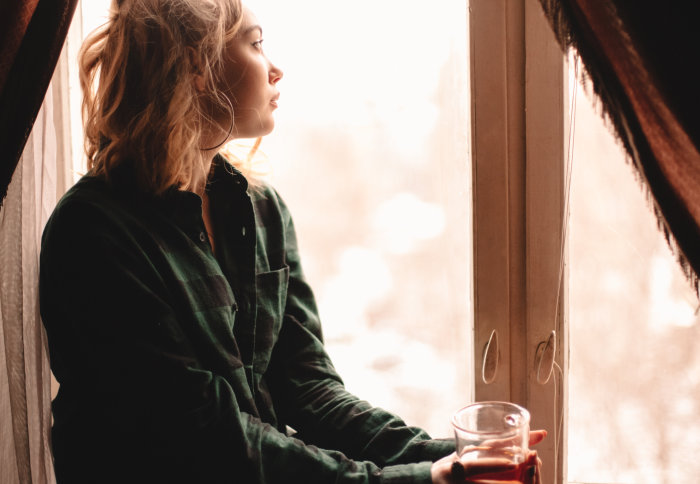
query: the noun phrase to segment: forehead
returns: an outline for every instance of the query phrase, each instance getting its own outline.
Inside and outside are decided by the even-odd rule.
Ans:
[[[240,32],[243,34],[245,34],[254,29],[262,30],[260,26],[257,18],[250,8],[244,5],[242,15],[242,20]]]

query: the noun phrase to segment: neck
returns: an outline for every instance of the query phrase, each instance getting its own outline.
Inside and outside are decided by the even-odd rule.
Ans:
[[[201,197],[204,197],[206,186],[208,179],[212,166],[214,156],[217,154],[217,151],[212,151],[211,153],[207,152],[203,152],[202,166],[202,170],[199,175],[194,181],[190,190],[195,193]]]
[[[207,180],[214,157],[225,144],[233,139],[232,133],[233,129],[233,124],[227,132],[217,125],[213,124],[203,131],[200,141],[200,146],[212,148],[201,149],[203,166],[204,179],[198,180],[194,184],[192,191],[201,196],[205,195],[204,194]]]

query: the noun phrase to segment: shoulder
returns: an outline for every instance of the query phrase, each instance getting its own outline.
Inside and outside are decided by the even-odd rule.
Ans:
[[[109,198],[111,190],[106,181],[101,178],[85,175],[63,195],[56,206],[56,210],[60,210],[65,206],[69,206],[82,203],[99,203],[99,201]]]
[[[61,231],[64,227],[68,229],[73,230],[83,227],[94,227],[100,220],[104,218],[104,214],[110,212],[110,207],[116,206],[116,199],[105,181],[91,176],[84,176],[72,187],[66,193],[58,202],[47,222],[44,232],[44,238]]]
[[[255,185],[249,188],[250,197],[253,204],[256,216],[263,225],[269,225],[273,223],[278,222],[285,226],[291,224],[291,214],[288,207],[280,193],[269,182],[263,181],[256,181]]]
[[[284,202],[282,197],[276,188],[269,182],[265,180],[255,180],[249,187],[248,189],[251,199],[254,203],[271,204],[278,206],[284,206]]]
[[[101,246],[107,246],[109,234],[118,234],[120,230],[115,230],[109,214],[115,212],[110,206],[116,205],[105,181],[92,177],[82,177],[59,201],[44,228],[41,241],[40,266],[43,280],[49,272],[58,273],[69,267],[82,266],[81,261],[94,260],[91,256]],[[110,253],[105,250],[104,255]]]
[[[59,200],[44,229],[42,237],[42,252],[49,247],[60,247],[62,251],[76,250],[80,247],[102,241],[112,244],[124,244],[137,226],[146,224],[139,221],[145,211],[136,199],[114,188],[103,179],[91,176],[84,176]]]

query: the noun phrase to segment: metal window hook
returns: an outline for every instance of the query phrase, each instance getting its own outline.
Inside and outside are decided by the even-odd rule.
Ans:
[[[536,381],[540,384],[546,384],[549,380],[553,371],[554,365],[554,360],[556,352],[556,333],[553,329],[546,341],[542,341],[538,344],[535,355],[536,369]]]
[[[490,384],[494,382],[496,378],[499,362],[499,350],[498,333],[494,328],[483,350],[481,375],[482,381],[486,384]]]

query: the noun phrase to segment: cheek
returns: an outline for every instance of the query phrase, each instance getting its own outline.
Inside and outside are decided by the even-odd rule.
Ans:
[[[231,92],[232,96],[231,100],[235,108],[244,109],[248,108],[255,104],[254,100],[255,96],[255,92],[254,85],[249,82],[247,78],[242,78],[233,88]]]
[[[271,97],[268,87],[268,78],[266,69],[258,63],[251,62],[246,66],[245,70],[241,72],[236,82],[232,86],[231,92],[235,98],[231,100],[234,102],[234,106],[253,108],[257,107],[269,97]]]
[[[247,90],[248,80],[247,81],[249,67],[243,58],[234,54],[227,61],[227,68],[224,72],[223,77],[222,90],[230,99],[234,106],[246,97],[245,96]]]

